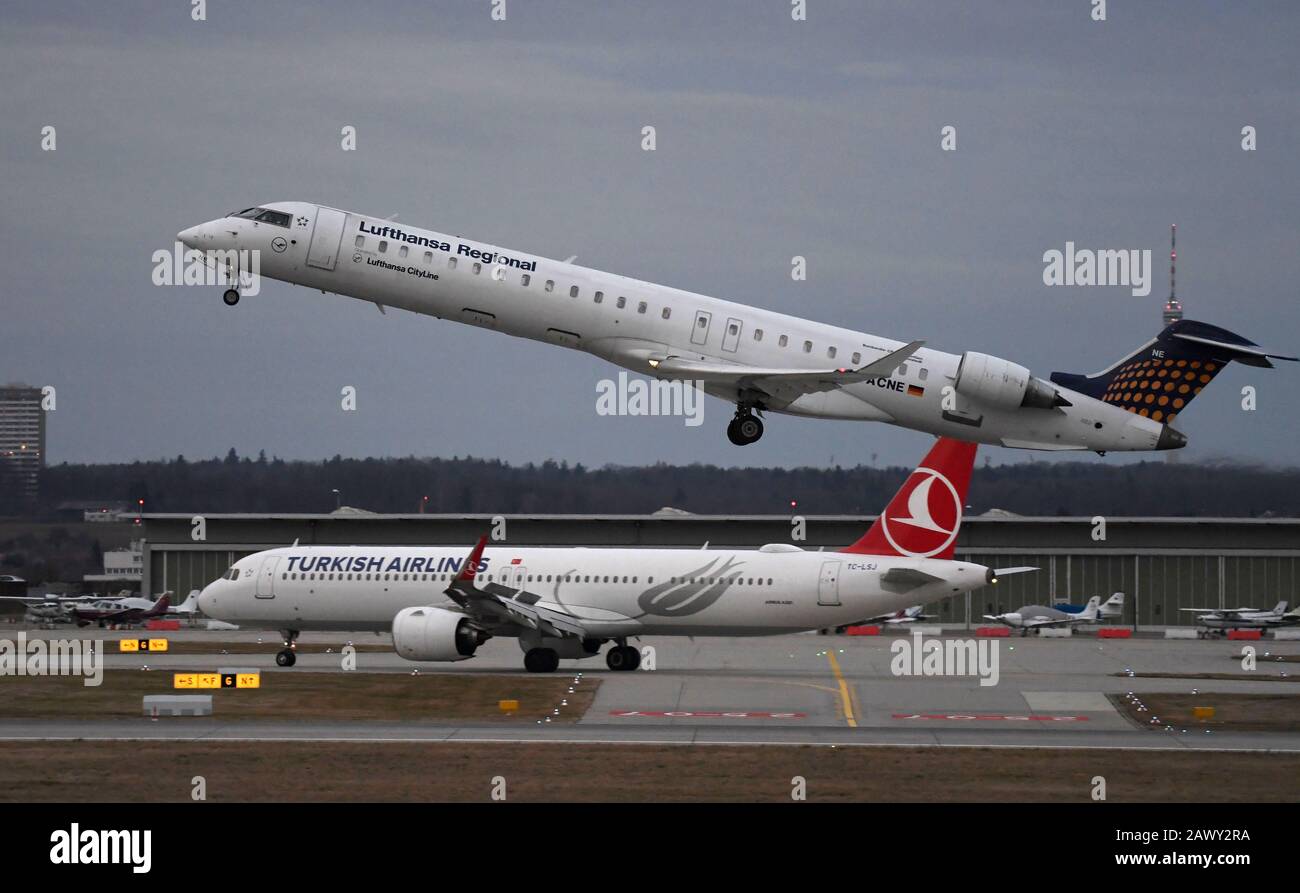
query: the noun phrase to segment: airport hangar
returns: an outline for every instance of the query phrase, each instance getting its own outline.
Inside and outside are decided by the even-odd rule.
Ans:
[[[1115,517],[1106,519],[1104,540],[1095,538],[1094,519],[1086,517],[1030,517],[995,511],[965,518],[957,542],[957,557],[995,567],[1033,565],[1041,571],[1008,578],[1000,584],[926,608],[943,625],[980,625],[983,615],[1012,611],[1026,604],[1082,603],[1091,597],[1126,592],[1123,624],[1142,626],[1193,625],[1194,615],[1180,613],[1179,608],[1271,607],[1283,599],[1295,606],[1300,590],[1300,518]],[[479,536],[492,532],[494,519],[505,517],[507,545],[526,546],[715,547],[755,548],[766,543],[791,543],[795,525],[791,516],[758,515],[744,516],[698,515],[670,510],[648,515],[592,515],[376,514],[346,507],[329,514],[216,514],[203,516],[205,540],[195,541],[195,514],[145,513],[142,594],[172,591],[180,598],[221,576],[235,560],[257,551],[291,545],[402,545],[461,546],[467,554]],[[793,544],[830,553],[862,536],[873,516],[806,516],[805,540]]]

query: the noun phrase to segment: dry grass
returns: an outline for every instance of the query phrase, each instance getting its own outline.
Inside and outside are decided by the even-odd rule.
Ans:
[[[1140,694],[1140,703],[1147,708],[1145,712],[1139,712],[1134,704],[1122,696],[1112,695],[1111,700],[1122,713],[1139,725],[1163,732],[1163,724],[1191,730],[1206,729],[1239,732],[1300,732],[1300,696],[1283,694],[1165,693],[1144,694]],[[1216,715],[1213,720],[1200,720],[1193,716],[1193,707],[1214,707]],[[1153,717],[1160,720],[1160,726],[1150,724]]]
[[[569,703],[553,721],[574,722],[588,709],[600,682],[585,678],[572,695],[567,692],[572,682],[571,675],[431,675],[285,672],[262,673],[260,689],[181,691],[174,689],[172,671],[111,670],[105,672],[101,687],[84,687],[81,677],[0,677],[0,718],[139,718],[144,694],[213,694],[214,715],[221,719],[281,719],[467,721],[535,722],[567,699]],[[520,701],[520,712],[509,718],[500,713],[497,702],[510,699]],[[186,718],[169,718],[168,722],[186,722]]]
[[[1105,775],[1110,802],[1293,802],[1300,797],[1300,754],[936,748],[832,748],[828,746],[685,746],[445,743],[183,742],[0,742],[0,801],[188,801],[194,775],[204,776],[210,801],[274,801],[488,802],[494,776],[505,777],[508,800],[516,802],[790,802],[791,778],[804,776],[810,802],[1090,802],[1093,775]]]

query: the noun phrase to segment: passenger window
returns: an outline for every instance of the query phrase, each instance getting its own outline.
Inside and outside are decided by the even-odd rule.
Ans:
[[[738,325],[734,324],[729,324],[729,333],[732,335],[738,335],[739,331]]]
[[[623,309],[626,305],[626,298],[623,296],[619,296],[616,302],[617,309]]]
[[[545,292],[552,292],[554,289],[554,280],[547,280],[545,283]]]
[[[812,349],[812,342],[806,340],[803,344],[803,351],[806,353],[810,353]]]
[[[604,295],[602,291],[595,291],[593,299],[594,303],[602,303]]]
[[[529,274],[526,273],[521,276],[521,286],[526,287],[530,284],[531,279]]]
[[[784,334],[779,337],[779,347],[786,347],[788,343],[788,337]]]
[[[836,358],[837,352],[837,348],[833,346],[828,348],[828,357],[832,359]]]
[[[638,308],[637,310],[638,314],[645,314],[647,310],[647,304],[644,300],[638,303]]]
[[[924,367],[919,370],[918,377],[921,381],[925,381],[928,377],[928,369]]]
[[[388,246],[388,242],[383,240],[379,241],[379,253],[386,253]]]
[[[755,329],[753,333],[753,340],[757,341],[761,341],[763,336],[763,329]]]
[[[575,285],[570,288],[570,296],[574,298],[579,297],[579,287]]]
[[[408,257],[409,251],[409,246],[403,244],[399,250],[399,257],[404,258]]]
[[[851,359],[852,364],[856,367],[860,365],[861,361],[861,356],[860,352],[853,352]]]
[[[364,247],[364,236],[358,234],[355,239],[355,247]]]
[[[901,378],[906,377],[907,370],[907,366],[905,364],[898,367],[897,372],[897,376]]]
[[[482,268],[481,263],[476,262],[473,264],[472,271],[476,275],[480,274]]]
[[[457,258],[453,256],[448,258],[448,269],[455,269],[457,265]]]
[[[433,259],[433,255],[431,251],[426,251],[423,256],[423,260],[425,264],[431,264]]]
[[[670,318],[671,311],[671,307],[664,307],[661,313],[662,318],[666,320]]]

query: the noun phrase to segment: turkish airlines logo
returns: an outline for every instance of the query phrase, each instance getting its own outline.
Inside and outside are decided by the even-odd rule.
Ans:
[[[887,541],[900,554],[917,558],[929,557],[944,551],[956,538],[962,515],[961,499],[952,483],[941,472],[921,466],[915,470],[882,518],[882,528]],[[908,487],[905,506],[897,507]]]

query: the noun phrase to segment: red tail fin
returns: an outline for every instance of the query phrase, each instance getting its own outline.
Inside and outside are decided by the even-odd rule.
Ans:
[[[845,548],[843,552],[891,556],[952,558],[977,450],[976,444],[940,437],[919,467],[912,472],[868,531],[860,540]]]
[[[456,579],[465,582],[473,581],[478,571],[481,557],[488,538],[485,535],[480,538],[462,567],[460,572]]]
[[[152,615],[162,615],[167,613],[170,603],[172,592],[165,592],[156,601],[148,613]]]

